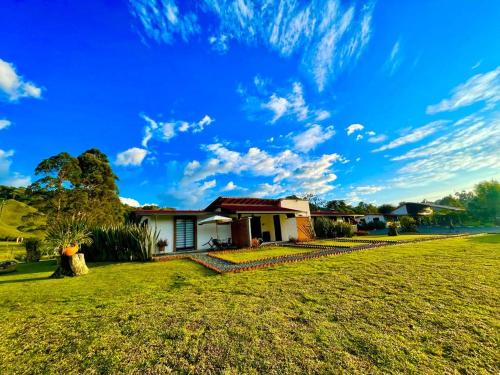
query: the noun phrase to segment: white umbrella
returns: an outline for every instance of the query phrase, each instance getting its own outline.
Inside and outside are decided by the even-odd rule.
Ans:
[[[198,222],[198,225],[210,224],[215,223],[216,227],[216,233],[217,239],[219,239],[218,234],[218,229],[217,225],[219,224],[223,224],[227,223],[232,222],[232,218],[230,218],[218,215],[216,215],[202,220]]]

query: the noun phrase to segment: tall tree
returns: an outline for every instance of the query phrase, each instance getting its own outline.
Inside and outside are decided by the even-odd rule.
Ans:
[[[474,190],[475,196],[469,203],[469,211],[477,217],[488,223],[498,223],[500,220],[500,183],[495,180],[482,182],[476,185]]]
[[[389,214],[397,208],[393,205],[389,204],[383,204],[378,207],[378,213],[387,215],[388,214]]]
[[[123,221],[124,211],[118,195],[118,189],[116,183],[118,178],[114,173],[108,160],[107,156],[98,149],[92,148],[78,156],[78,162],[81,172],[79,183],[79,188],[86,194],[87,200],[85,210],[89,221],[101,224],[114,224]]]
[[[58,220],[67,212],[78,206],[78,202],[74,201],[76,197],[72,190],[77,187],[80,181],[81,171],[77,159],[65,152],[63,152],[42,161],[35,169],[35,175],[43,176],[28,187],[28,193],[32,194],[34,201],[34,205],[37,206],[51,218]]]

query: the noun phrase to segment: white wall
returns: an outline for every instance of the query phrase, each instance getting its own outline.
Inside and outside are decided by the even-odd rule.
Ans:
[[[167,245],[164,251],[169,253],[173,252],[174,244],[174,222],[172,216],[165,216],[151,216],[143,217],[141,221],[148,220],[148,226],[152,228],[156,228],[159,232],[159,239],[163,239],[167,241]]]
[[[374,218],[378,218],[380,222],[386,222],[384,215],[370,214],[366,215],[363,218],[367,224],[368,223],[374,221]]]
[[[283,241],[287,241],[292,237],[296,239],[298,238],[297,222],[295,218],[295,217],[290,218],[286,218],[286,216],[285,215],[284,225],[282,225],[283,237]]]
[[[298,216],[310,216],[310,209],[309,202],[308,200],[298,199],[281,199],[280,202],[280,206],[284,208],[287,208],[295,210],[300,211],[297,215]]]
[[[217,238],[217,231],[218,233],[218,239],[226,241],[231,237],[231,224],[223,225],[217,225],[214,223],[212,224],[197,225],[197,249],[208,249],[211,247],[208,245],[202,246],[205,244],[212,238]],[[199,217],[197,221],[203,220],[206,217]]]

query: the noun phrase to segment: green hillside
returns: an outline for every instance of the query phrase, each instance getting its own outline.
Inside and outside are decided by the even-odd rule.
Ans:
[[[11,199],[10,200],[6,200],[1,210],[0,219],[0,238],[11,237],[31,237],[41,235],[40,226],[45,224],[45,217],[34,208],[24,203]]]

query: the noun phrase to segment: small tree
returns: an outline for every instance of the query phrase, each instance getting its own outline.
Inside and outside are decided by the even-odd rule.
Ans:
[[[400,222],[401,232],[407,232],[405,233],[411,232],[415,232],[417,231],[417,227],[416,220],[413,218],[409,216],[401,216],[399,220]]]

